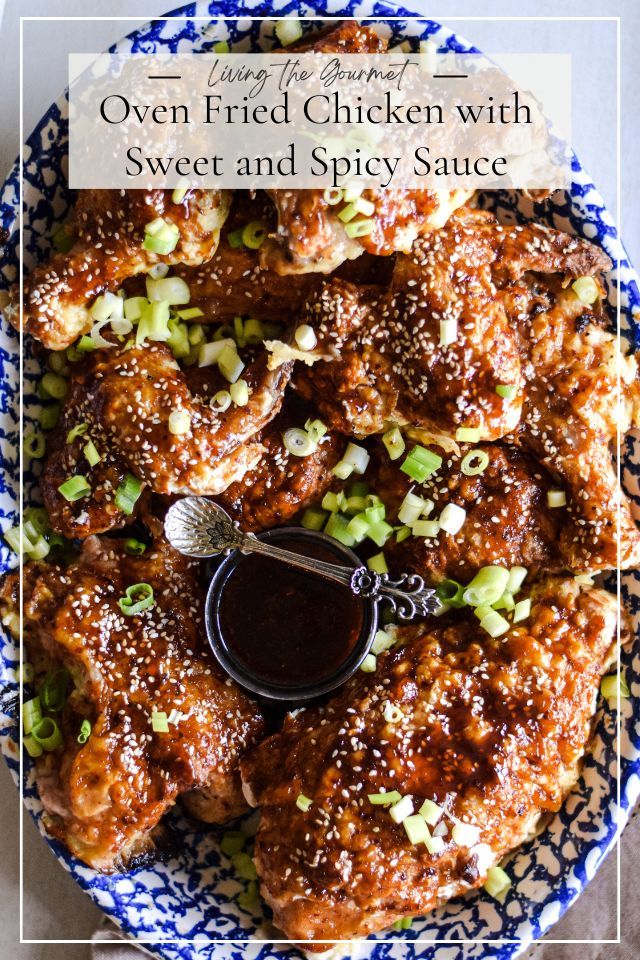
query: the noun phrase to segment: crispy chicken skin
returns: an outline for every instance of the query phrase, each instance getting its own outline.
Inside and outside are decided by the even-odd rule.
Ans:
[[[242,372],[252,392],[246,406],[232,405],[224,414],[213,410],[206,397],[192,393],[188,381],[165,344],[155,343],[146,347],[121,350],[117,347],[96,351],[75,373],[42,477],[43,495],[54,529],[68,536],[84,536],[123,524],[126,519],[113,502],[120,478],[130,471],[155,493],[217,495],[258,463],[264,449],[255,437],[280,410],[291,366],[268,372],[264,352]],[[84,499],[68,503],[58,490],[61,480],[76,474],[85,475],[92,487],[90,503]],[[189,431],[175,435],[169,431],[169,417],[174,410],[186,410],[190,416]],[[91,469],[84,456],[84,447],[89,436],[103,459]],[[211,393],[228,385],[213,368],[206,368]],[[88,425],[87,433],[68,444],[68,431],[82,422]]]
[[[143,557],[128,557],[115,541],[93,538],[85,542],[80,558],[65,569],[51,564],[28,564],[25,568],[25,630],[29,658],[39,672],[66,667],[75,685],[61,718],[65,746],[36,760],[36,775],[50,834],[65,842],[73,854],[95,869],[106,872],[121,869],[153,844],[151,833],[180,794],[204,786],[215,801],[209,810],[211,818],[226,820],[244,811],[238,768],[239,755],[263,734],[263,720],[257,707],[228,680],[221,677],[205,643],[202,616],[202,591],[197,580],[197,566],[160,541]],[[123,615],[118,603],[128,586],[143,582],[152,585],[155,605],[137,615]],[[154,710],[170,714],[173,709],[182,715],[165,733],[154,732],[150,719]],[[15,605],[16,575],[5,579],[1,594],[5,607]],[[92,724],[91,735],[83,746],[76,739],[84,717]]]
[[[640,393],[636,357],[621,357],[599,306],[585,307],[563,277],[597,274],[611,265],[605,254],[587,242],[532,224],[521,227],[502,226],[487,212],[465,209],[456,212],[442,230],[417,242],[410,257],[398,256],[390,290],[384,295],[332,279],[309,303],[308,318],[319,332],[318,355],[330,358],[296,374],[301,394],[313,400],[332,428],[361,436],[382,432],[387,421],[409,424],[436,436],[453,437],[459,427],[479,428],[483,440],[508,438],[528,448],[552,475],[556,485],[567,492],[567,522],[562,534],[562,553],[570,569],[585,570],[616,567],[618,502],[621,526],[620,558],[623,568],[640,563],[640,536],[611,464],[610,447],[618,424],[623,434],[637,418]],[[455,320],[457,336],[446,348],[440,345],[440,323]],[[514,398],[501,398],[495,391],[500,384],[516,388]],[[616,405],[618,370],[622,389],[622,403]]]
[[[147,270],[157,263],[199,264],[211,258],[217,247],[221,228],[230,207],[230,195],[227,191],[195,190],[188,192],[182,204],[173,203],[168,190],[86,190],[80,192],[69,230],[74,239],[74,245],[68,253],[55,253],[49,261],[36,267],[24,280],[23,328],[48,349],[62,350],[91,328],[93,322],[89,310],[92,300],[106,290],[114,290],[127,278]],[[180,228],[180,238],[174,251],[166,255],[159,255],[144,249],[145,225],[160,217]],[[19,290],[16,284],[6,316],[15,327],[20,326]]]
[[[326,202],[323,190],[268,190],[277,212],[278,224],[275,233],[271,234],[260,250],[261,264],[281,275],[333,272],[344,261],[357,258],[365,251],[378,256],[387,256],[399,251],[408,252],[417,237],[441,227],[453,211],[468,199],[472,192],[460,190],[451,191],[384,189],[365,190],[362,196],[366,200],[374,203],[373,232],[360,238],[350,238],[338,215],[346,204],[331,205]],[[286,52],[349,53],[384,53],[387,49],[387,41],[370,28],[351,21],[345,21],[326,33],[306,35],[299,43],[287,48]]]
[[[302,427],[309,414],[301,412],[299,406],[288,401],[283,412],[259,435],[259,441],[264,450],[260,460],[241,480],[231,485],[216,499],[244,531],[258,532],[292,522],[303,509],[318,501],[335,482],[332,469],[341,458],[348,441],[338,434],[326,434],[319,443],[315,452],[305,457],[291,455],[283,443],[283,434],[290,427]]]
[[[375,674],[358,673],[332,702],[288,716],[282,732],[262,742],[241,764],[245,791],[262,810],[254,854],[263,896],[274,911],[274,922],[292,939],[322,941],[360,937],[387,927],[399,918],[425,914],[441,902],[484,883],[488,868],[529,837],[541,815],[558,809],[579,775],[580,761],[588,742],[599,683],[611,656],[616,620],[615,597],[596,589],[581,590],[573,580],[547,579],[535,588],[531,619],[493,641],[472,618],[447,625],[415,625],[398,630],[399,646],[379,657]],[[396,825],[384,807],[371,805],[367,795],[386,791],[412,796],[416,811],[426,798],[446,807],[443,850],[430,854],[424,844],[412,845],[402,825]],[[478,838],[453,842],[453,819],[476,826]],[[385,705],[395,705],[404,715],[394,723],[384,720]],[[300,793],[313,802],[307,813],[295,806]]]
[[[490,565],[523,566],[530,571],[560,571],[568,565],[561,560],[558,540],[561,523],[560,510],[548,508],[546,495],[553,485],[552,478],[526,451],[506,444],[481,444],[471,449],[482,451],[490,459],[483,473],[466,476],[459,467],[470,447],[462,447],[459,452],[448,453],[435,446],[429,449],[443,458],[443,466],[419,488],[390,460],[384,449],[377,448],[372,467],[367,475],[372,491],[378,494],[385,504],[390,523],[397,523],[397,511],[407,492],[411,489],[434,504],[429,517],[437,518],[448,502],[466,509],[466,519],[460,531],[453,536],[441,530],[436,538],[410,537],[397,544],[393,537],[385,547],[385,555],[396,572],[411,570],[433,582],[446,577],[467,583],[481,567]]]

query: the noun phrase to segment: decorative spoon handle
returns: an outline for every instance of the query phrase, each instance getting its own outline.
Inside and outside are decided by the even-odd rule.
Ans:
[[[187,497],[169,507],[165,520],[165,535],[173,547],[183,554],[200,558],[229,553],[236,548],[244,554],[257,553],[305,570],[311,574],[319,575],[348,587],[355,594],[375,602],[386,601],[401,620],[406,620],[436,612],[440,605],[433,589],[425,587],[423,579],[415,574],[404,574],[396,581],[389,580],[388,575],[375,573],[364,566],[350,567],[325,562],[319,559],[290,551],[259,540],[255,535],[241,531],[224,510],[212,501],[201,497]]]

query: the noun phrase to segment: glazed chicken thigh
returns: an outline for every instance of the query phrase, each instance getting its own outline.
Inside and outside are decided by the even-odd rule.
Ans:
[[[25,567],[25,626],[28,654],[38,677],[51,670],[68,669],[74,686],[60,720],[65,745],[36,760],[36,776],[50,834],[66,843],[73,854],[99,871],[120,870],[154,848],[154,828],[181,793],[206,788],[209,818],[224,822],[245,810],[238,772],[239,756],[264,732],[260,710],[228,680],[221,675],[206,646],[202,616],[202,591],[197,580],[197,566],[160,541],[142,557],[129,557],[117,542],[93,537],[85,542],[80,558],[65,569],[52,564],[30,564]],[[134,585],[151,587],[153,604],[136,614],[120,602]],[[16,576],[4,580],[1,603],[5,611],[17,605]],[[83,719],[91,723],[91,732],[84,745],[76,741]],[[170,718],[165,730],[154,729],[154,713]]]
[[[483,884],[489,868],[531,835],[542,815],[557,810],[579,775],[580,762],[588,742],[599,683],[611,656],[616,624],[616,598],[598,589],[583,590],[572,580],[548,579],[534,588],[531,619],[495,641],[482,631],[474,617],[450,623],[418,624],[397,630],[397,646],[379,657],[375,673],[358,672],[332,702],[289,714],[282,731],[263,742],[243,760],[242,774],[248,798],[262,809],[254,854],[263,896],[274,912],[275,924],[291,938],[311,941],[321,951],[329,941],[366,936],[408,916],[426,913],[445,900]],[[431,825],[426,840],[411,842],[402,816],[379,795],[391,793],[415,816],[426,800]],[[305,812],[295,802],[301,794],[311,802]]]
[[[126,279],[161,263],[199,264],[211,258],[217,247],[221,229],[230,207],[230,193],[226,191],[190,190],[182,202],[174,204],[171,191],[163,190],[85,190],[80,192],[69,230],[74,243],[69,252],[55,254],[45,263],[37,266],[24,280],[23,328],[50,350],[61,350],[71,345],[76,338],[90,329],[93,323],[89,310],[93,300],[104,291],[114,291]],[[174,250],[162,256],[145,248],[145,227],[159,218],[179,229],[179,238]],[[12,299],[6,310],[8,319],[16,328],[20,326],[19,290],[16,284],[11,293]]]

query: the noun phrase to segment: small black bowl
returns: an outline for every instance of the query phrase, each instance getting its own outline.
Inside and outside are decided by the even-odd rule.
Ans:
[[[354,596],[353,600],[362,606],[362,622],[358,638],[336,669],[316,682],[302,684],[278,683],[260,676],[242,663],[230,648],[223,631],[221,613],[221,599],[230,578],[239,565],[251,557],[236,551],[220,561],[214,571],[208,590],[205,609],[205,622],[208,639],[214,654],[225,672],[244,688],[265,699],[295,703],[310,700],[334,690],[346,681],[359,667],[370,650],[378,625],[377,604],[373,600]],[[334,539],[325,534],[298,527],[281,527],[258,535],[258,539],[276,544],[285,540],[288,549],[294,549],[294,542],[322,544],[323,553],[334,555],[336,564],[355,568],[363,565],[357,555]],[[251,606],[251,596],[247,594],[246,603]],[[309,577],[318,580],[317,574],[308,573]],[[255,630],[260,631],[260,623],[256,621]],[[286,576],[287,565],[283,563],[282,567]],[[272,560],[275,565],[280,561]]]

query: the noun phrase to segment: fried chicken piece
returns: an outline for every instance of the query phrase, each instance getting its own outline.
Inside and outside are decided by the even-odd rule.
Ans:
[[[452,503],[466,510],[466,519],[460,531],[453,535],[440,531],[435,539],[411,536],[399,543],[393,537],[385,547],[385,555],[396,572],[414,571],[433,583],[447,577],[466,583],[483,567],[488,565],[523,566],[530,571],[560,571],[569,565],[561,560],[561,545],[558,541],[561,524],[560,510],[548,508],[547,495],[553,484],[552,478],[526,451],[504,444],[481,444],[474,448],[462,447],[458,453],[447,453],[436,446],[430,449],[443,459],[442,467],[423,484],[416,486],[407,475],[400,471],[398,463],[390,461],[385,451],[378,448],[367,477],[373,492],[378,494],[385,504],[388,522],[397,523],[397,512],[405,496],[410,490],[433,504],[428,519],[437,519],[446,505]],[[461,472],[461,462],[471,449],[489,457],[484,472],[469,476]]]
[[[124,524],[126,518],[114,502],[118,484],[127,473],[133,474],[155,493],[217,495],[258,463],[264,449],[255,437],[279,411],[290,372],[290,364],[274,372],[267,370],[266,355],[262,353],[242,372],[251,392],[246,406],[231,405],[226,412],[215,412],[205,395],[192,393],[188,379],[164,344],[154,343],[148,346],[121,350],[117,347],[96,351],[74,375],[40,484],[53,529],[68,536],[82,537]],[[58,490],[61,480],[77,474],[86,477],[92,488],[91,496],[69,503]],[[228,385],[216,368],[207,368],[199,374],[209,382],[209,396]],[[190,419],[185,433],[171,434],[168,419],[177,410],[188,412]],[[83,450],[89,437],[103,459],[90,469]],[[79,424],[88,424],[85,433],[68,444],[68,432]]]
[[[123,869],[153,845],[153,831],[180,794],[203,787],[216,800],[209,813],[223,821],[245,810],[238,770],[239,756],[263,734],[264,723],[257,706],[220,674],[206,644],[202,614],[203,589],[198,581],[198,567],[160,540],[143,557],[128,557],[116,541],[92,538],[84,544],[81,556],[66,569],[50,564],[28,564],[25,568],[25,634],[30,659],[40,676],[50,670],[67,669],[74,685],[59,721],[65,745],[36,760],[36,775],[49,833],[66,844],[72,853],[95,870],[107,872]],[[144,583],[153,587],[153,605],[135,615],[125,615],[119,603],[129,586]],[[15,608],[18,582],[14,574],[5,580],[1,596],[6,608]],[[154,732],[151,719],[155,711],[173,717],[166,732]],[[91,734],[84,746],[76,742],[83,718],[91,722]]]
[[[246,793],[262,810],[254,854],[263,896],[274,912],[274,923],[293,939],[315,941],[363,937],[405,917],[425,914],[447,899],[483,885],[489,868],[530,836],[542,816],[558,809],[579,776],[580,763],[589,739],[599,683],[612,657],[616,619],[616,598],[598,589],[581,589],[573,580],[547,579],[534,588],[531,618],[494,641],[470,618],[447,624],[417,624],[398,630],[399,646],[378,657],[375,673],[358,672],[332,702],[287,716],[282,732],[262,742],[241,764]],[[427,799],[445,808],[428,850],[424,843],[412,845],[402,824],[396,824],[385,807],[371,803],[368,796],[391,791],[410,797],[416,813]],[[296,800],[301,793],[312,801],[307,812],[297,809]],[[393,707],[396,720],[385,720],[386,707]]]
[[[261,459],[241,480],[231,485],[216,499],[244,531],[258,532],[289,523],[304,509],[319,500],[336,481],[331,469],[341,459],[347,441],[339,435],[327,433],[320,441],[315,452],[303,457],[292,455],[283,444],[283,434],[289,427],[303,427],[311,412],[288,400],[285,410],[259,435],[259,441],[264,449]]]
[[[374,204],[372,233],[359,238],[350,238],[338,215],[347,203],[331,205],[326,201],[323,190],[275,190],[268,191],[277,211],[278,224],[274,234],[270,234],[260,251],[262,266],[284,276],[310,272],[331,273],[344,261],[357,258],[365,251],[378,256],[388,256],[398,251],[409,252],[416,238],[442,226],[454,210],[468,200],[474,191],[450,191],[387,189],[366,189],[361,197]],[[309,34],[297,44],[287,47],[286,52],[349,53],[384,53],[387,49],[387,41],[370,28],[347,20],[322,35]]]
[[[210,259],[217,247],[221,229],[231,204],[228,191],[200,190],[189,191],[181,204],[173,203],[168,190],[87,190],[79,192],[70,232],[75,242],[69,253],[56,253],[45,263],[37,266],[24,281],[23,327],[49,349],[62,350],[93,326],[89,308],[95,297],[107,290],[114,290],[127,278],[147,270],[157,263],[182,263],[195,265]],[[179,228],[180,237],[174,251],[165,255],[159,255],[144,249],[145,226],[159,217]],[[20,325],[19,290],[16,284],[12,290],[6,316],[17,329]]]

